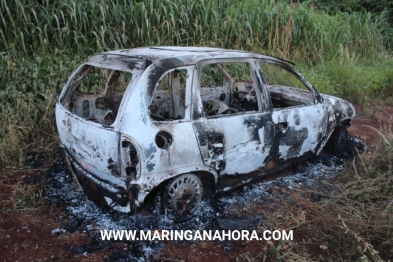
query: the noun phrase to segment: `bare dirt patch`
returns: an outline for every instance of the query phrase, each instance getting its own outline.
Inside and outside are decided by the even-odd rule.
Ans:
[[[381,136],[378,130],[388,130],[391,126],[393,122],[393,105],[386,104],[378,105],[374,104],[371,106],[366,106],[362,110],[359,105],[354,105],[356,110],[357,114],[353,121],[352,125],[349,130],[349,133],[362,138],[367,146],[372,150],[375,146],[376,142],[380,140]]]

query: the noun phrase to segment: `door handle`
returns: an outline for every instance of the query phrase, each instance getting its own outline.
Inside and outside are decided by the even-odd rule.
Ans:
[[[284,122],[279,122],[278,125],[281,131],[286,131],[288,129],[288,125],[287,121],[282,121]]]
[[[209,149],[216,148],[223,148],[223,137],[219,134],[212,134],[208,139],[208,147]]]

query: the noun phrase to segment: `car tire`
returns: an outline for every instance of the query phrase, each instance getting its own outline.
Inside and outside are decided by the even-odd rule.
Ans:
[[[345,127],[339,126],[333,132],[327,143],[326,147],[327,151],[338,157],[342,156],[344,153],[347,145],[348,135],[347,129]]]
[[[203,193],[203,186],[201,181],[198,176],[190,173],[187,173],[174,178],[168,184],[165,189],[164,194],[162,198],[164,211],[168,218],[177,221],[182,221],[190,218],[199,206]]]

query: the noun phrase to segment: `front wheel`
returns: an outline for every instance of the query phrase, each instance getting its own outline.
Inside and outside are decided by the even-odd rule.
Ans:
[[[177,177],[170,181],[165,190],[163,198],[163,207],[165,212],[169,219],[175,220],[179,221],[188,219],[196,210],[198,207],[202,198],[203,190],[203,186],[201,181],[196,175],[192,174],[184,174]]]
[[[336,128],[333,132],[326,145],[326,150],[334,155],[339,157],[342,156],[345,150],[347,145],[348,135],[347,129],[341,126]]]

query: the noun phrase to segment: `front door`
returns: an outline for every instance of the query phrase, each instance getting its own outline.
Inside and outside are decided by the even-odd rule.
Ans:
[[[328,120],[325,106],[316,99],[316,91],[297,73],[284,65],[280,65],[267,61],[260,61],[259,65],[266,84],[266,88],[269,92],[273,109],[272,119],[275,127],[276,155],[277,164],[283,166],[308,157],[316,153],[320,146],[326,132]]]
[[[212,167],[219,174],[219,185],[224,191],[240,183],[244,183],[250,173],[263,171],[270,158],[273,145],[274,129],[271,112],[266,112],[260,98],[260,89],[258,85],[257,77],[253,73],[253,61],[242,61],[234,62],[217,60],[213,63],[202,62],[196,66],[193,91],[193,125],[198,141],[201,154],[205,165]]]
[[[327,126],[327,120],[324,113],[324,106],[319,103],[312,105],[306,105],[282,109],[273,111],[273,121],[276,128],[276,134],[278,146],[277,164],[283,164],[296,161],[299,158],[307,157],[315,153],[318,146],[322,140],[322,134],[324,134]]]

